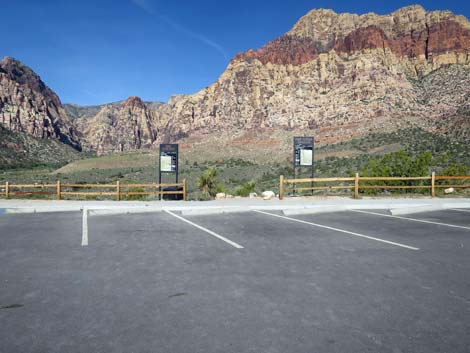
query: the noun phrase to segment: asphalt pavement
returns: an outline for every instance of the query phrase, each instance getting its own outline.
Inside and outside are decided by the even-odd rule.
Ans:
[[[0,352],[78,352],[392,352],[468,352],[470,324],[470,214],[467,209],[441,210],[396,217],[386,210],[370,209],[286,216],[281,210],[253,210],[243,213],[185,215],[177,210],[138,214],[86,215],[87,243],[83,245],[84,212],[0,214]]]

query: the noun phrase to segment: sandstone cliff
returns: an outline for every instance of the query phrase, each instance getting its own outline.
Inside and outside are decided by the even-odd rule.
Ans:
[[[237,55],[216,82],[207,88],[193,95],[176,97],[159,110],[170,115],[161,138],[176,140],[185,137],[224,134],[228,137],[241,131],[256,131],[259,136],[277,129],[296,131],[303,134],[314,134],[324,141],[333,142],[376,131],[391,131],[412,126],[438,131],[439,120],[451,118],[464,98],[461,92],[454,92],[459,102],[432,100],[423,100],[424,88],[417,83],[433,72],[455,64],[467,68],[470,64],[470,23],[466,18],[444,11],[427,12],[420,6],[409,6],[388,15],[366,14],[361,16],[352,14],[338,14],[330,10],[313,10],[299,20],[292,30],[257,50],[251,50]],[[463,92],[470,91],[469,79],[464,77]],[[438,86],[436,96],[440,96]]]
[[[125,102],[104,105],[95,116],[91,117],[84,116],[76,120],[76,125],[83,135],[82,143],[86,149],[94,150],[99,154],[111,152],[117,152],[151,147],[156,140],[160,131],[158,127],[159,119],[159,115],[138,97],[129,97]]]
[[[11,131],[26,133],[32,136],[44,139],[56,139],[77,149],[81,149],[77,134],[64,110],[58,97],[32,70],[13,58],[6,57],[0,61],[0,124]]]

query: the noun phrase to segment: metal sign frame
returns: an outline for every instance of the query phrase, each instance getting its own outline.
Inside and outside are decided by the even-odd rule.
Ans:
[[[293,138],[293,165],[294,179],[298,178],[297,177],[297,170],[299,169],[301,173],[302,168],[311,168],[311,177],[314,178],[315,167],[314,156],[314,149],[315,143],[314,136],[306,137],[297,136]],[[307,162],[309,164],[302,164]],[[295,195],[295,190],[293,192]],[[313,181],[312,186],[313,188]],[[295,189],[295,183],[294,186]]]
[[[162,192],[161,184],[162,174],[175,174],[176,179],[175,183],[178,183],[179,169],[179,144],[160,144],[158,166],[159,164],[159,191]],[[162,170],[162,160],[165,161],[164,164],[165,169]],[[159,198],[161,201],[161,194],[159,194]]]

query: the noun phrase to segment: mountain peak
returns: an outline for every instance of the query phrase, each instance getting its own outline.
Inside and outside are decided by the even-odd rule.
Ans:
[[[10,64],[23,65],[20,61],[14,58],[9,56],[4,56],[0,62],[0,66],[6,65]]]
[[[302,17],[299,20],[287,34],[304,38],[310,38],[314,40],[323,47],[332,48],[332,43],[338,38],[342,38],[350,32],[359,28],[374,25],[382,29],[388,35],[404,35],[417,30],[421,30],[431,25],[441,23],[446,20],[457,22],[465,28],[470,28],[470,24],[464,16],[455,15],[449,11],[426,11],[424,7],[420,5],[411,5],[399,9],[389,14],[380,15],[372,12],[360,15],[348,13],[337,13],[332,10],[322,9],[316,9],[312,10]]]
[[[25,65],[20,61],[14,58],[9,56],[5,56],[0,62],[0,67],[10,75],[12,79],[19,79],[25,76],[29,79],[33,78],[37,81],[40,80],[38,75],[34,73],[32,69],[31,69]]]
[[[0,62],[0,67],[10,74],[12,78],[19,78],[23,76],[28,76],[28,78],[33,78],[36,80],[40,80],[39,76],[30,68],[17,59],[9,56],[5,56]]]
[[[14,132],[22,132],[40,138],[48,139],[53,138],[70,145],[76,149],[80,149],[80,144],[75,133],[73,128],[69,123],[68,118],[62,107],[60,100],[56,94],[49,88],[33,70],[16,59],[6,56],[0,62],[0,100],[2,103],[0,106],[0,122],[10,130]]]
[[[392,12],[392,15],[397,14],[405,13],[409,13],[418,12],[425,13],[427,12],[425,8],[422,5],[418,4],[414,4],[412,5],[408,5],[396,10],[397,11]]]
[[[39,75],[32,70],[32,69],[13,57],[5,56],[0,62],[0,67],[9,77],[9,79],[42,95],[48,100],[52,101],[57,108],[62,106],[61,102],[59,98],[41,79]]]
[[[127,98],[127,100],[122,103],[122,107],[133,107],[144,108],[146,107],[145,104],[140,97],[135,96],[131,96]]]

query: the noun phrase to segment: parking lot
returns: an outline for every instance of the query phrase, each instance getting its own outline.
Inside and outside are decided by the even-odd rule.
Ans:
[[[161,211],[156,213],[84,216],[79,212],[0,215],[0,352],[280,352],[468,352],[470,345],[470,215],[469,209],[442,210],[394,217],[389,211],[368,209],[318,214],[287,215],[278,210],[204,215],[185,215],[177,211]]]

